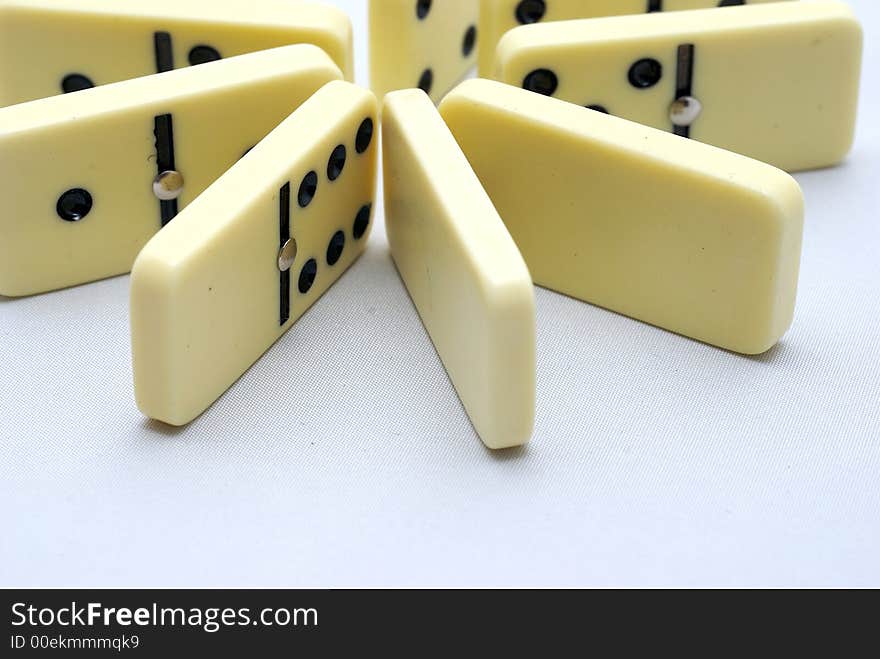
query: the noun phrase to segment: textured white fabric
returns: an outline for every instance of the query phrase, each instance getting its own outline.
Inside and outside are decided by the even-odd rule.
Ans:
[[[797,323],[779,347],[759,359],[730,354],[546,291],[538,291],[539,390],[537,430],[528,448],[494,454],[481,447],[390,261],[381,225],[366,256],[200,420],[175,431],[143,419],[133,404],[128,329],[127,276],[23,300],[0,299],[0,585],[130,586],[596,585],[880,585],[880,354],[880,282],[878,24],[877,2],[853,2],[867,31],[862,114],[856,150],[844,167],[799,175],[809,206]],[[354,14],[360,80],[366,76],[365,2],[339,2]]]

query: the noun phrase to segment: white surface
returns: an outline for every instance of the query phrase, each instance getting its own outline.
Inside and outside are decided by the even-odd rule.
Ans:
[[[848,163],[836,169],[799,175],[808,205],[800,299],[794,328],[777,348],[760,359],[733,355],[551,293],[538,291],[538,424],[528,448],[495,454],[482,448],[450,384],[391,263],[381,225],[362,261],[202,418],[180,431],[143,420],[132,402],[126,277],[23,300],[0,299],[0,586],[108,586],[612,585],[880,585],[880,221],[878,217],[880,9],[875,1],[852,2],[867,28],[863,101],[857,145]],[[365,2],[337,2],[352,11],[357,33],[358,75],[366,75]]]

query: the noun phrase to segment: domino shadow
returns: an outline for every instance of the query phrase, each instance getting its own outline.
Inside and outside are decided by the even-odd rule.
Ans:
[[[140,424],[141,428],[145,430],[157,439],[177,439],[201,422],[202,416],[187,425],[178,427],[170,425],[154,419],[142,418]]]

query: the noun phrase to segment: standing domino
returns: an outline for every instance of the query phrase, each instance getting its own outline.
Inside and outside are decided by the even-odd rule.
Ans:
[[[733,153],[496,82],[479,80],[464,83],[443,100],[440,110],[516,242],[538,284],[646,322],[738,353],[764,353],[780,339],[793,321],[803,230],[803,197],[793,177],[773,167]]]
[[[378,106],[372,93],[345,82],[332,82],[321,89],[183,211],[178,219],[148,242],[133,267],[131,287],[131,325],[135,392],[139,408],[148,416],[174,425],[184,425],[206,410],[329,288],[362,253],[369,237],[375,184],[377,150],[373,136]]]
[[[428,97],[416,89],[388,94],[383,111],[383,146],[386,224],[392,254],[399,272],[477,432],[488,447],[494,449],[523,445],[532,434],[535,410],[535,324],[534,291],[529,272],[507,230],[466,159]]]
[[[778,3],[645,16],[627,16],[526,26],[510,31],[498,47],[499,79],[510,84],[586,106],[753,157],[790,171],[828,166],[841,162],[852,146],[858,100],[862,44],[862,29],[847,5],[839,2],[782,2]]]
[[[775,0],[480,0],[480,19],[479,72],[481,77],[492,77],[494,66],[495,49],[499,41],[506,32],[518,26],[537,23],[601,17],[618,15],[675,11],[779,1]]]
[[[202,63],[245,53],[299,43],[309,43],[322,47],[350,80],[353,73],[351,24],[345,13],[334,7],[288,0],[225,0],[218,2],[202,0],[0,0],[0,106],[8,105]]]
[[[437,103],[475,64],[477,33],[478,3],[472,0],[369,0],[370,61],[371,86],[380,98],[390,91],[418,87],[430,95]]]
[[[325,53],[312,45],[298,45],[250,54],[189,69],[170,72],[0,109],[0,195],[4,200],[4,211],[0,218],[0,294],[14,296],[34,294],[128,272],[138,252],[148,239],[299,105],[329,81],[341,78],[341,73]]]

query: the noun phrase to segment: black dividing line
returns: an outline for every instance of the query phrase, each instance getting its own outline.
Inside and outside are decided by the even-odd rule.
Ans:
[[[157,173],[160,174],[166,171],[176,170],[175,163],[173,127],[173,120],[171,114],[166,114],[155,117],[154,122],[154,130],[156,149]],[[161,218],[161,227],[167,225],[178,213],[178,201],[174,200],[160,200]]]
[[[154,35],[154,44],[157,74],[173,70],[174,66],[173,59],[173,53],[171,35],[167,32],[156,32]]]
[[[647,13],[661,12],[663,9],[662,4],[662,0],[648,0]]]
[[[676,91],[675,100],[685,97],[692,96],[693,77],[695,58],[695,48],[693,44],[686,44],[678,46],[677,63],[677,68]],[[688,138],[690,137],[690,127],[686,126],[674,126],[674,134]]]
[[[290,184],[288,181],[280,190],[279,198],[280,202],[279,214],[280,222],[279,228],[280,230],[280,245],[279,250],[282,249],[291,237],[290,214]],[[290,303],[291,269],[280,272],[280,326],[282,326],[290,319]]]

